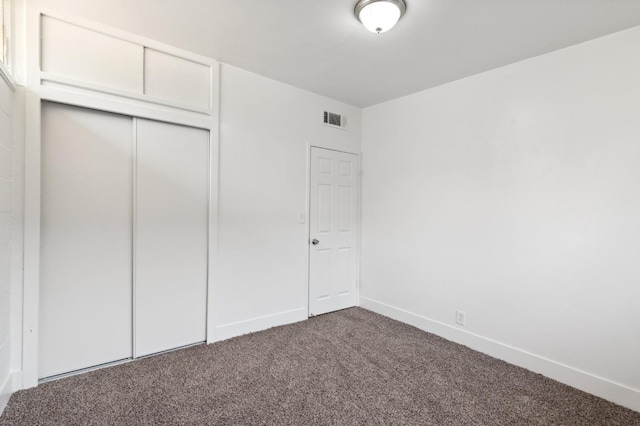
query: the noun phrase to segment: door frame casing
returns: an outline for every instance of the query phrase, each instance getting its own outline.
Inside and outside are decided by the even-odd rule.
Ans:
[[[306,252],[306,267],[305,274],[306,280],[305,291],[305,295],[307,311],[307,318],[310,318],[310,277],[311,233],[311,220],[310,216],[311,210],[311,157],[313,149],[319,149],[354,155],[358,157],[357,184],[357,202],[356,253],[356,306],[360,306],[360,283],[361,249],[361,208],[362,204],[361,200],[362,188],[362,153],[345,150],[339,150],[325,147],[313,144],[307,144],[306,172],[306,225],[305,230]]]

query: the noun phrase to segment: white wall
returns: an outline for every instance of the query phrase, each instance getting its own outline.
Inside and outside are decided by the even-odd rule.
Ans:
[[[12,372],[20,368],[18,360],[13,359],[15,347],[19,342],[20,334],[19,325],[16,320],[20,311],[20,300],[21,294],[19,285],[21,274],[22,243],[21,239],[22,219],[22,183],[23,165],[22,127],[23,111],[22,91],[19,87],[14,91],[0,75],[0,413],[2,412],[14,387]]]
[[[216,339],[307,318],[307,224],[298,224],[298,216],[307,209],[307,177],[308,145],[312,145],[359,153],[361,134],[361,110],[228,65],[223,65],[221,70],[219,251],[215,295]],[[348,115],[349,126],[346,131],[322,125],[322,108]]]
[[[363,219],[361,289],[363,305],[589,391],[640,410],[640,269],[638,265],[640,242],[640,27],[365,109],[363,113]],[[466,311],[466,327],[455,325],[455,310]]]

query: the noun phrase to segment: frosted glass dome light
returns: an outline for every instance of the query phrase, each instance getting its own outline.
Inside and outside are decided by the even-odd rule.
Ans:
[[[355,14],[360,21],[369,31],[377,33],[382,33],[387,31],[394,27],[406,10],[406,3],[402,0],[360,0],[355,7]]]

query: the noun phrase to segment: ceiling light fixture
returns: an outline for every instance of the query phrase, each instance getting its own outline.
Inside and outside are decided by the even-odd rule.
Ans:
[[[355,7],[355,15],[360,21],[369,31],[377,33],[383,33],[393,28],[406,11],[406,4],[404,0],[359,0]]]

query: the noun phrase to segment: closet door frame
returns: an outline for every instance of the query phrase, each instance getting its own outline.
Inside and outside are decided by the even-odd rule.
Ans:
[[[209,170],[208,251],[207,288],[206,343],[215,341],[213,307],[217,250],[219,167],[219,65],[217,61],[122,31],[81,19],[52,12],[34,5],[27,5],[25,120],[25,183],[24,216],[24,282],[22,304],[22,372],[16,375],[15,389],[25,389],[38,385],[39,333],[40,241],[41,177],[41,121],[42,101],[47,101],[129,116],[208,130],[210,147]],[[118,91],[92,87],[74,89],[48,83],[41,69],[41,19],[45,15],[106,34],[128,42],[141,45],[163,53],[210,66],[211,105],[209,109],[185,109],[182,104],[122,93]]]

